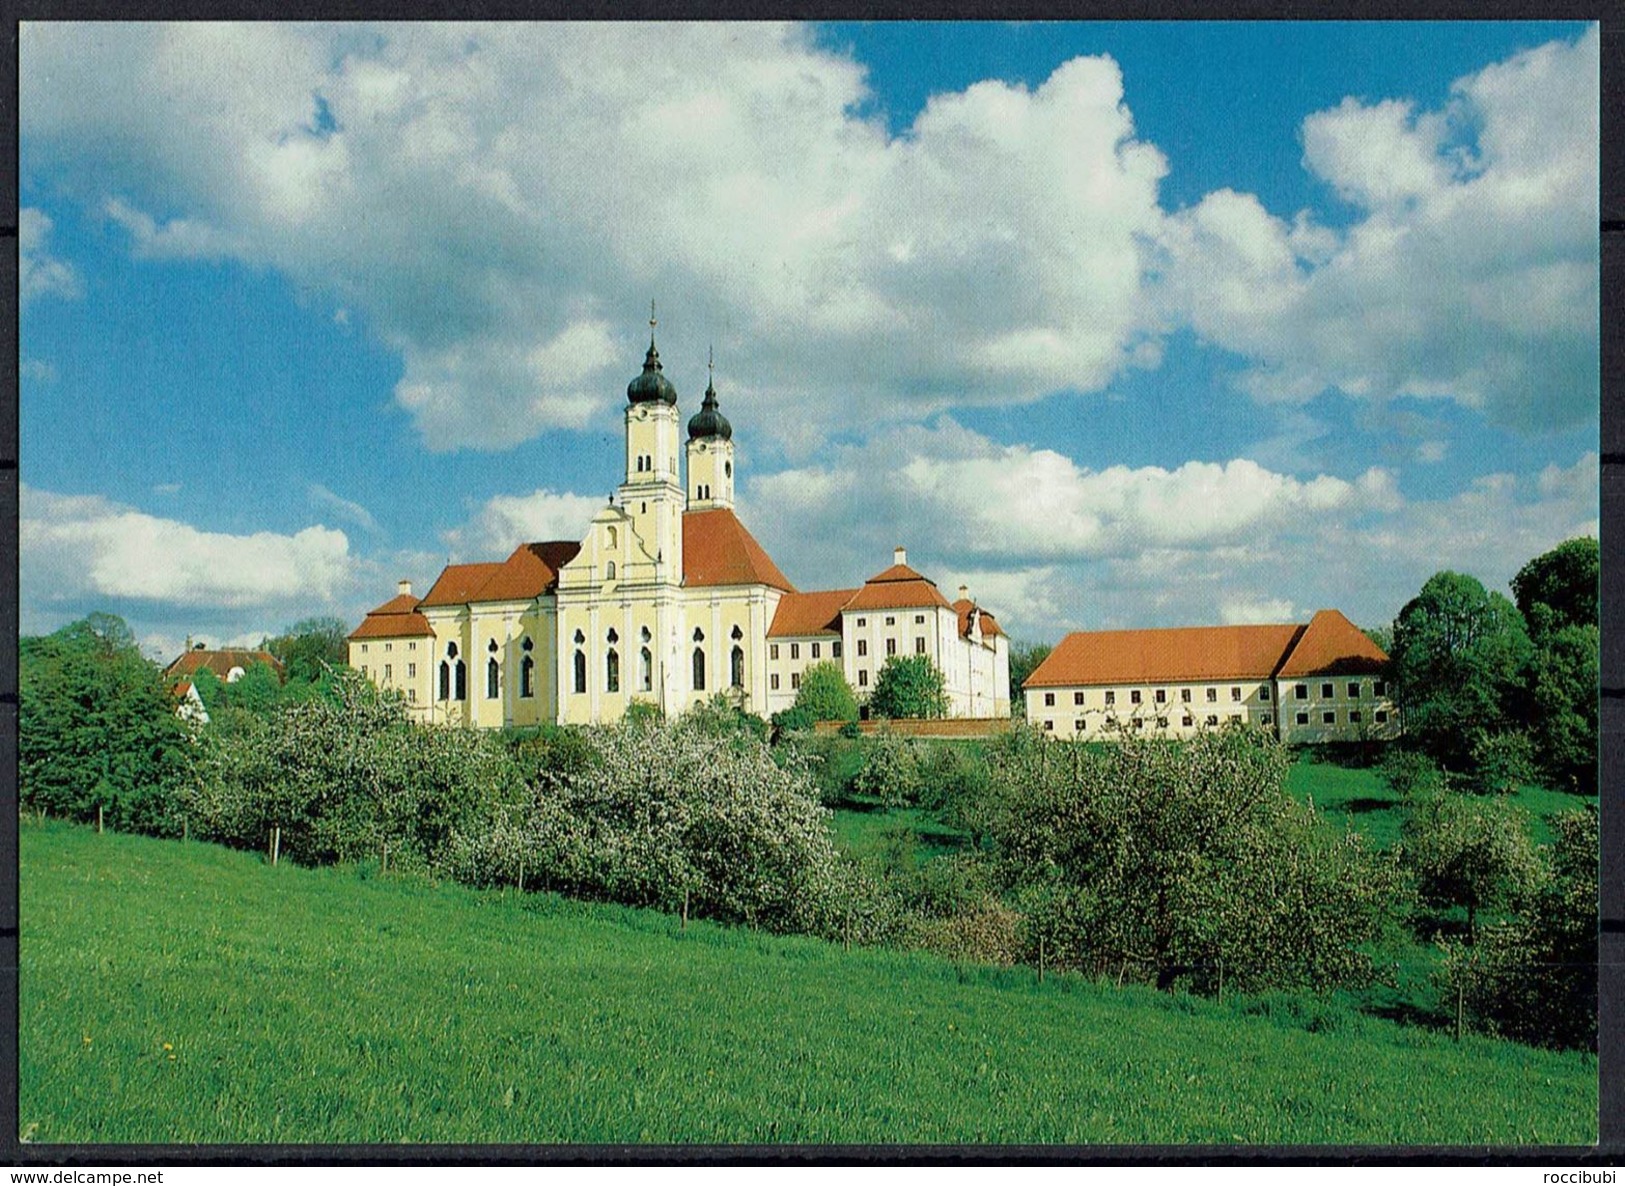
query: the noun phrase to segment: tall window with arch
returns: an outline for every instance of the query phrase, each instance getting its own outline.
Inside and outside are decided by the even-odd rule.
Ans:
[[[731,651],[730,676],[732,689],[742,689],[745,681],[745,658],[743,649],[736,644]]]
[[[467,690],[467,673],[465,664],[462,659],[458,659],[454,667],[455,689],[455,699],[459,701],[466,701],[468,697]]]
[[[535,664],[533,656],[533,641],[527,637],[522,638],[521,646],[522,656],[520,667],[520,694],[521,698],[529,699],[534,697],[534,674]]]
[[[607,542],[609,548],[614,549],[618,547],[618,533],[616,527],[610,525],[607,529]]]
[[[497,659],[493,657],[488,659],[486,686],[486,698],[491,699],[497,699],[500,695],[500,671]]]
[[[587,664],[585,652],[578,648],[574,653],[573,661],[574,671],[574,690],[576,694],[585,694],[587,690]]]
[[[606,691],[610,693],[617,693],[620,689],[620,669],[618,651],[612,647],[606,652]]]
[[[438,698],[442,701],[450,700],[451,682],[451,668],[449,660],[443,660],[439,666],[439,675]]]
[[[607,562],[606,569],[606,580],[614,581],[617,575],[616,564],[613,560]]]
[[[640,652],[640,689],[644,692],[652,692],[652,655],[648,646],[643,646]]]
[[[692,683],[694,691],[705,691],[706,665],[704,648],[698,646],[693,650],[692,661]]]

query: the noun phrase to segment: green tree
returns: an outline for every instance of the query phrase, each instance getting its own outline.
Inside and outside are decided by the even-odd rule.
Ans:
[[[852,689],[846,680],[840,665],[833,661],[825,661],[810,665],[802,675],[801,684],[794,703],[796,709],[805,710],[813,721],[846,721],[858,719],[858,706]]]
[[[1511,582],[1517,606],[1528,622],[1532,634],[1572,625],[1596,625],[1598,621],[1598,591],[1600,576],[1600,558],[1598,540],[1590,537],[1578,537],[1567,541],[1525,564]],[[1536,606],[1546,606],[1545,612]],[[1537,623],[1543,617],[1549,620]]]
[[[943,675],[927,655],[889,657],[878,673],[875,686],[869,700],[869,708],[873,715],[893,719],[940,718],[947,714],[948,702]]]
[[[1525,565],[1511,583],[1520,610],[1525,618],[1533,646],[1517,715],[1527,723],[1536,759],[1543,773],[1553,784],[1587,794],[1596,793],[1600,632],[1597,619],[1600,564],[1597,540],[1584,536],[1567,541]]]
[[[1597,1039],[1598,871],[1597,812],[1589,809],[1552,816],[1550,823],[1556,837],[1538,876],[1517,903],[1518,917],[1485,928],[1476,947],[1447,945],[1442,980],[1453,992],[1459,985],[1467,1012],[1479,1027],[1521,1041],[1560,1048],[1595,1048]]]
[[[290,682],[313,683],[318,681],[325,666],[342,667],[347,663],[349,626],[342,620],[334,617],[313,617],[296,622],[280,635],[265,642],[264,648],[284,664],[287,678]]]
[[[1509,725],[1507,709],[1519,688],[1531,648],[1522,617],[1507,598],[1486,590],[1475,577],[1442,571],[1429,578],[1418,595],[1403,608],[1394,624],[1391,671],[1395,697],[1402,709],[1408,736],[1449,769],[1464,770],[1470,767],[1472,745],[1482,731],[1499,731]]]
[[[1538,860],[1524,813],[1505,799],[1443,792],[1416,799],[1410,807],[1402,828],[1401,859],[1415,876],[1423,899],[1438,905],[1465,907],[1467,915],[1467,938],[1470,945],[1476,940],[1478,913],[1483,910],[1508,906],[1533,882],[1538,870]]]
[[[19,688],[18,769],[22,805],[81,820],[94,819],[99,806],[110,826],[161,833],[180,831],[174,808],[177,789],[188,777],[189,733],[157,666],[141,655],[126,624],[112,615],[97,614],[44,637],[25,637],[19,641]]]
[[[1050,654],[1053,648],[1047,644],[1012,642],[1009,651],[1009,664],[1012,716],[1025,717],[1025,699],[1021,690],[1025,681]]]
[[[1167,990],[1182,980],[1203,989],[1215,986],[1219,972],[1238,989],[1329,987],[1361,981],[1373,972],[1365,946],[1391,929],[1400,899],[1398,873],[1390,861],[1367,850],[1357,833],[1334,830],[1284,789],[1290,756],[1279,743],[1249,730],[1225,729],[1178,741],[1128,738],[1097,750],[1014,736],[988,749],[996,808],[988,816],[995,863],[1028,916],[1030,933],[1046,939],[1048,959],[1096,973],[1144,978]]]

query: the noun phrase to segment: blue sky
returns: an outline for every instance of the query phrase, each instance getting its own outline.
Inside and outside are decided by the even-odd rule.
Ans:
[[[448,559],[498,558],[522,539],[575,537],[619,477],[623,388],[641,363],[648,297],[659,300],[661,353],[686,411],[698,406],[708,347],[741,453],[741,516],[802,589],[848,585],[885,566],[895,542],[946,589],[967,582],[1018,637],[1052,642],[1068,629],[1292,619],[1335,605],[1367,625],[1389,620],[1432,570],[1454,566],[1501,587],[1525,559],[1597,523],[1597,35],[1585,24],[924,24],[801,26],[25,26],[20,46],[22,625],[44,631],[96,608],[123,613],[155,654],[193,636],[248,641],[312,613],[356,619],[406,576],[423,589]]]

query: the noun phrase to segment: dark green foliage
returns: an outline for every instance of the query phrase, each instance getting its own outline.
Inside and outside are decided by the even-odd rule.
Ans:
[[[99,806],[109,826],[177,835],[182,827],[171,808],[177,788],[186,781],[190,735],[156,665],[141,656],[125,623],[112,615],[98,614],[44,637],[25,637],[19,641],[19,798],[23,807],[73,819],[94,820]]]
[[[664,714],[659,705],[647,700],[634,699],[628,705],[622,719],[625,724],[637,726],[653,726],[664,720]]]
[[[1528,622],[1532,635],[1569,626],[1596,626],[1598,622],[1598,594],[1600,573],[1599,541],[1589,536],[1567,540],[1550,551],[1528,562],[1511,581],[1517,606]]]
[[[1537,761],[1551,785],[1583,794],[1596,794],[1598,783],[1597,755],[1600,667],[1600,631],[1595,624],[1564,625],[1538,634],[1528,673],[1527,722]]]
[[[805,712],[812,721],[856,721],[859,714],[856,698],[839,664],[833,661],[823,661],[812,665],[803,673],[794,708]]]
[[[1401,838],[1401,859],[1415,877],[1423,900],[1439,905],[1458,906],[1466,909],[1468,943],[1475,941],[1478,912],[1511,904],[1532,883],[1537,871],[1537,857],[1525,813],[1504,799],[1445,791],[1413,800]]]
[[[891,656],[880,669],[868,705],[872,715],[893,719],[941,718],[947,714],[948,704],[943,675],[927,655]]]
[[[1505,597],[1488,591],[1474,577],[1442,571],[1429,579],[1419,594],[1402,609],[1394,625],[1392,672],[1395,698],[1403,710],[1406,735],[1450,770],[1470,769],[1472,740],[1484,730],[1497,731],[1509,726],[1508,708],[1521,685],[1531,648],[1522,617]]]
[[[784,755],[785,760],[798,762],[816,789],[820,802],[827,807],[848,802],[854,794],[856,777],[863,767],[865,756],[865,743],[860,739],[849,738],[841,734],[834,736],[818,736],[808,733],[797,733],[775,752]]]
[[[1337,833],[1282,789],[1289,756],[1267,737],[1229,729],[1183,741],[1129,739],[1097,749],[1049,744],[1016,734],[988,752],[998,803],[991,827],[995,856],[1036,934],[1044,934],[1051,959],[1091,971],[1151,980],[1164,989],[1182,980],[1211,989],[1223,964],[1226,982],[1240,989],[1332,986],[1359,982],[1373,971],[1363,946],[1385,934],[1403,897],[1393,865],[1368,851],[1357,833]]]
[[[1025,681],[1048,656],[1052,650],[1051,645],[1019,642],[1012,642],[1009,649],[1009,666],[1011,697],[1011,711],[1013,716],[1020,717],[1025,716],[1025,699],[1021,689]]]
[[[343,620],[331,617],[317,617],[302,620],[289,627],[283,634],[265,641],[262,647],[284,664],[286,677],[290,683],[314,684],[320,679],[325,669],[346,666],[348,653],[347,638],[350,628]]]
[[[966,746],[949,742],[939,742],[926,746],[918,763],[919,787],[917,794],[917,804],[950,827],[962,831],[970,837],[973,848],[980,848],[983,839],[991,782],[987,761],[977,752]]]
[[[1459,987],[1465,1010],[1475,1027],[1528,1043],[1563,1048],[1596,1049],[1597,1034],[1598,830],[1594,809],[1557,815],[1552,822],[1556,837],[1547,862],[1518,901],[1519,917],[1485,928],[1475,947],[1449,946],[1440,979],[1452,998]]]
[[[779,737],[794,733],[805,733],[814,729],[817,719],[809,710],[798,705],[793,705],[789,708],[772,715],[771,720],[774,736]]]
[[[727,694],[718,692],[708,700],[694,706],[680,718],[687,728],[703,735],[720,738],[729,738],[746,743],[766,741],[769,731],[769,724],[765,719],[748,712],[732,701]],[[623,724],[634,726],[639,722],[626,720]]]
[[[892,809],[913,805],[921,790],[921,746],[882,728],[868,739],[864,762],[853,783],[855,791],[878,799],[884,807]]]
[[[1362,633],[1386,654],[1392,655],[1394,635],[1391,623],[1377,626],[1363,628]]]

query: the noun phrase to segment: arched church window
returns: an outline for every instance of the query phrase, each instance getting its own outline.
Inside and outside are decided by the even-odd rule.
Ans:
[[[743,640],[743,633],[741,628],[736,623],[733,627],[730,633],[730,638],[737,642]]]
[[[534,659],[527,652],[521,661],[520,676],[520,694],[522,698],[528,699],[534,697]]]
[[[649,647],[645,646],[640,651],[640,689],[646,693],[652,690],[652,655]]]
[[[487,664],[486,695],[488,699],[497,699],[500,694],[500,671],[498,662],[494,657],[489,659]]]
[[[618,535],[617,530],[613,525],[607,528],[607,539],[609,548],[613,549],[618,547]]]
[[[585,635],[579,628],[574,635],[574,643],[579,646],[585,643]]]
[[[725,461],[725,476],[731,479],[732,473],[732,468],[731,461]]]
[[[618,652],[612,648],[606,653],[606,690],[611,693],[617,693],[620,689],[620,669]]]
[[[449,661],[442,661],[439,670],[439,699],[444,702],[450,698],[451,676],[450,665]]]
[[[616,644],[619,640],[617,631],[612,626],[607,632],[606,639],[611,644]]]
[[[744,683],[745,663],[745,656],[742,648],[736,645],[731,650],[731,687],[738,689],[743,687]]]
[[[696,627],[693,633],[693,641],[697,642],[703,642],[705,637],[701,628]]]
[[[579,649],[574,652],[574,691],[578,694],[585,694],[587,690],[587,665],[585,653]]]
[[[608,561],[606,568],[606,579],[612,581],[616,579],[616,565],[614,561]]]
[[[460,659],[455,662],[454,670],[455,686],[455,699],[459,701],[466,701],[468,697],[467,690],[466,668],[464,662]]]
[[[692,675],[693,691],[705,691],[705,653],[703,648],[697,647],[693,650],[692,663]]]
[[[497,642],[494,638],[488,641],[488,653],[495,654],[500,650]]]

